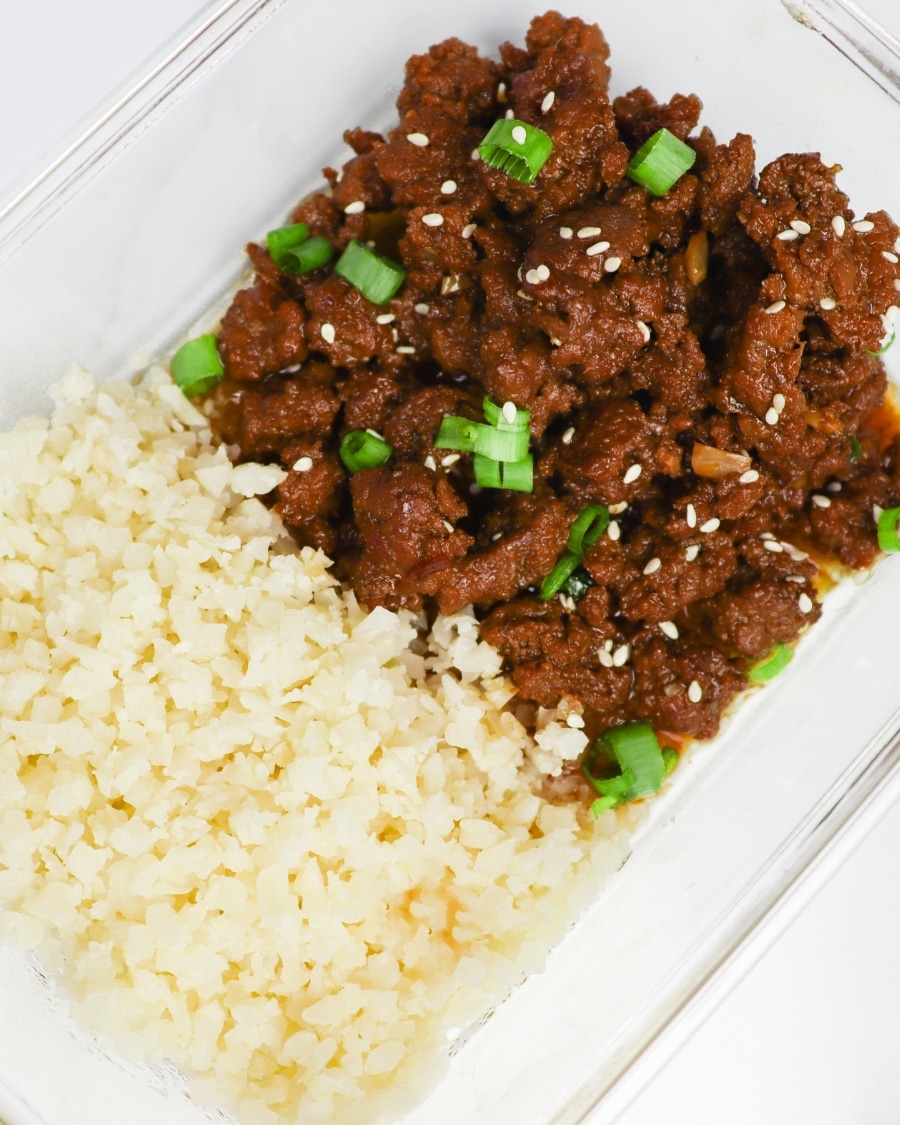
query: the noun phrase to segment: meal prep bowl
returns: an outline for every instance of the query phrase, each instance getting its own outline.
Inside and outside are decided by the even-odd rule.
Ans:
[[[531,0],[458,0],[453,6],[347,0],[313,5],[300,0],[237,0],[147,71],[147,77],[102,116],[82,140],[0,213],[0,380],[7,424],[22,413],[48,411],[44,391],[74,359],[101,378],[135,374],[199,325],[207,325],[247,266],[240,247],[281,222],[298,199],[321,183],[319,168],[345,159],[344,128],[390,128],[405,59],[453,34],[491,53],[505,39],[519,41],[539,7]],[[572,1125],[599,1102],[601,1120],[611,1120],[640,1068],[647,1074],[661,1035],[692,1008],[712,1003],[733,952],[762,945],[772,909],[816,863],[845,847],[844,828],[896,779],[900,638],[890,610],[900,602],[900,564],[888,558],[867,575],[840,583],[826,599],[823,620],[798,645],[797,660],[774,682],[744,699],[715,741],[688,752],[633,840],[633,856],[551,956],[546,971],[533,976],[476,1031],[462,1036],[445,1079],[403,1125]],[[896,177],[900,108],[884,65],[865,73],[807,25],[818,23],[820,5],[758,0],[696,0],[688,9],[659,0],[636,5],[580,0],[565,12],[598,22],[610,44],[614,94],[644,84],[662,101],[677,91],[701,95],[705,122],[723,142],[741,130],[756,138],[759,167],[784,151],[818,151],[844,166],[838,181],[859,215],[881,207],[900,218],[900,178]],[[187,1102],[172,1066],[141,1067],[110,1057],[78,1032],[33,960],[3,948],[0,952],[0,1117],[9,1125],[181,1125],[224,1119]],[[896,348],[885,357],[895,379],[900,372]]]

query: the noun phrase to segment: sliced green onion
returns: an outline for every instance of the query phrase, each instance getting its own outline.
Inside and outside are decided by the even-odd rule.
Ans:
[[[552,569],[542,582],[539,591],[540,599],[548,600],[557,594],[563,585],[577,569],[582,561],[580,553],[566,551],[558,560]]]
[[[663,196],[696,161],[696,152],[664,127],[652,135],[638,150],[630,160],[627,169],[628,176],[648,189],[654,195]]]
[[[668,777],[678,763],[679,757],[677,751],[670,747],[664,747],[662,751],[664,767],[664,778]]]
[[[482,405],[485,417],[488,423],[500,430],[507,431],[519,431],[528,430],[530,425],[530,411],[523,408],[514,407],[515,413],[514,419],[511,423],[507,418],[503,408],[497,404],[488,396],[484,396]]]
[[[278,228],[267,233],[267,245],[270,257],[279,268],[283,268],[283,256],[286,251],[292,249],[306,241],[309,237],[309,227],[303,222]]]
[[[861,444],[856,436],[850,438],[850,459],[851,463],[856,463],[862,456],[863,452]]]
[[[652,727],[647,722],[630,722],[606,732],[595,744],[592,752],[582,761],[582,771],[603,800],[604,808],[613,808],[623,803],[651,795],[658,791],[667,772],[667,764]],[[602,750],[616,759],[622,771],[619,776],[604,778],[594,776],[590,769],[592,762]],[[608,803],[611,797],[614,803]]]
[[[206,392],[220,382],[224,375],[224,368],[218,353],[216,336],[212,334],[205,334],[187,342],[178,349],[171,359],[171,370],[174,381],[187,397],[193,397]]]
[[[764,683],[770,681],[787,667],[793,658],[793,650],[787,645],[783,643],[777,646],[765,660],[751,668],[748,672],[748,678],[755,683]]]
[[[879,516],[877,526],[878,542],[882,551],[886,553],[900,553],[900,537],[898,537],[898,520],[900,520],[900,506],[882,511]]]
[[[334,248],[328,240],[322,237],[314,236],[296,246],[283,250],[280,261],[276,263],[283,272],[292,275],[300,275],[321,267],[331,260],[334,254]]]
[[[476,481],[480,487],[503,488],[518,491],[529,492],[533,491],[533,460],[530,455],[518,461],[502,462],[475,452],[473,459],[473,465]]]
[[[502,119],[494,123],[477,149],[483,161],[491,167],[504,171],[512,178],[525,184],[533,182],[553,150],[553,143],[549,135],[540,129],[515,119]]]
[[[606,529],[609,523],[610,513],[606,507],[592,504],[583,509],[576,518],[570,529],[567,541],[567,548],[571,551],[582,555],[586,548],[597,542]]]
[[[406,275],[403,268],[367,245],[356,241],[351,241],[342,254],[334,268],[334,273],[346,280],[361,292],[363,296],[376,305],[385,304],[392,298],[400,287]]]
[[[882,355],[889,349],[894,342],[895,336],[895,332],[892,331],[887,337],[885,341],[879,349],[875,351],[867,350],[867,354],[874,357]]]
[[[475,450],[476,436],[479,430],[484,429],[484,425],[459,416],[445,415],[442,419],[434,445],[434,449],[449,449],[470,452]]]
[[[481,425],[476,432],[474,448],[475,453],[501,462],[519,462],[527,458],[530,435],[528,430],[514,431],[504,431],[489,425]]]
[[[341,441],[340,450],[341,459],[348,470],[353,473],[363,469],[378,467],[388,460],[392,452],[392,446],[377,435],[365,430],[354,430],[347,433]]]
[[[595,583],[588,573],[582,567],[578,567],[564,582],[561,588],[561,592],[569,596],[576,602],[580,600]]]

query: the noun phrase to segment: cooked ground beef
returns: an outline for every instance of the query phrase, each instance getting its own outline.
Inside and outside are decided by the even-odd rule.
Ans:
[[[892,326],[900,285],[897,226],[881,211],[857,220],[818,154],[785,155],[755,175],[753,140],[742,133],[724,145],[699,125],[700,101],[680,94],[661,105],[642,87],[610,101],[607,44],[598,28],[551,12],[532,21],[524,49],[505,43],[496,63],[453,38],[410,60],[398,106],[401,121],[386,137],[359,129],[344,134],[355,155],[289,217],[343,250],[351,240],[369,240],[408,271],[402,288],[386,307],[373,305],[328,265],[297,278],[280,272],[261,246],[249,247],[257,280],[236,296],[218,340],[228,377],[215,393],[222,433],[245,457],[279,461],[289,471],[273,502],[299,539],[327,549],[364,604],[450,612],[474,603],[485,637],[503,653],[522,697],[547,706],[578,699],[592,735],[629,719],[644,719],[671,735],[711,736],[751,666],[818,618],[819,569],[832,561],[859,568],[875,560],[877,510],[900,503],[900,443],[884,438],[885,373],[877,354]],[[476,486],[470,456],[433,448],[440,421],[449,413],[480,421],[483,395],[530,410],[536,486],[531,494]],[[522,184],[472,156],[491,124],[508,113],[549,133],[553,152],[533,184]],[[537,589],[564,549],[573,518],[589,503],[610,508],[609,530],[584,554],[585,595],[540,599]],[[662,126],[697,152],[692,169],[659,199],[625,175],[631,153]],[[349,475],[336,451],[343,435],[372,428],[394,447],[387,464]]]

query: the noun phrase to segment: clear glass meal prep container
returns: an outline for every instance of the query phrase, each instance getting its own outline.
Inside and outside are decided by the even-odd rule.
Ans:
[[[813,875],[835,863],[898,790],[900,634],[889,611],[900,602],[900,565],[888,559],[864,581],[844,583],[828,597],[823,622],[799,644],[798,658],[778,680],[747,698],[714,743],[693,748],[649,812],[630,859],[551,957],[546,971],[530,978],[455,1055],[448,1075],[427,1102],[403,1119],[405,1125],[571,1125],[599,1103],[599,1121],[612,1120],[634,1086],[767,938]],[[530,18],[544,8],[533,0],[457,0],[452,6],[358,0],[234,0],[156,60],[142,80],[119,94],[83,137],[0,213],[0,390],[6,405],[4,425],[24,412],[46,412],[44,390],[73,358],[101,377],[135,373],[205,319],[246,268],[241,246],[281,222],[295,201],[319,185],[319,167],[346,159],[340,133],[351,126],[390,127],[405,58],[452,34],[493,53],[503,39],[521,41]],[[695,0],[688,8],[662,0],[636,5],[583,0],[566,11],[599,22],[611,46],[614,94],[644,84],[662,101],[678,90],[702,96],[705,122],[722,141],[743,130],[756,137],[759,166],[784,151],[819,151],[845,167],[839,180],[859,215],[881,207],[900,218],[900,114],[896,42],[878,35],[845,3],[766,0]],[[72,1028],[31,959],[0,949],[0,1119],[8,1125],[188,1125],[212,1118],[182,1098],[173,1068],[129,1066],[107,1055]],[[899,348],[886,357],[900,378]]]

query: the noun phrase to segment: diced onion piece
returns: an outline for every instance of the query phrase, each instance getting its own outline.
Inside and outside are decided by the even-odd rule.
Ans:
[[[405,279],[405,270],[400,266],[381,254],[373,248],[357,241],[351,241],[335,264],[334,273],[346,280],[361,292],[363,296],[376,305],[386,304],[395,294]]]
[[[478,152],[484,162],[491,167],[501,170],[517,181],[527,184],[533,182],[552,152],[553,142],[547,133],[536,127],[515,119],[502,119],[494,123],[478,148]]]
[[[638,150],[630,160],[627,169],[627,176],[648,189],[654,195],[663,196],[695,162],[696,154],[692,148],[680,140],[665,127],[653,134]]]
[[[365,469],[377,467],[385,463],[389,458],[393,450],[391,445],[383,439],[365,430],[354,430],[347,433],[341,441],[340,456],[347,469],[352,473]]]
[[[602,799],[614,798],[614,803],[604,805],[610,807],[654,794],[658,791],[667,772],[667,765],[653,728],[647,722],[630,722],[606,732],[595,744],[593,753],[587,756],[582,764],[582,770]],[[595,777],[590,771],[590,760],[603,750],[615,758],[622,770],[621,776],[606,779]]]
[[[269,254],[276,266],[282,269],[285,252],[305,242],[309,237],[309,229],[307,224],[301,222],[272,230],[267,233],[267,245]]]
[[[503,488],[518,491],[529,492],[533,491],[533,460],[530,455],[518,461],[502,462],[475,452],[473,463],[476,482],[482,487]]]
[[[539,591],[540,599],[548,600],[558,593],[564,584],[581,564],[581,553],[566,551],[558,560],[552,569],[542,582]]]
[[[581,556],[586,548],[596,543],[606,530],[609,523],[610,514],[607,508],[600,505],[592,504],[584,508],[576,518],[570,529],[567,541],[568,550]]]
[[[475,448],[476,437],[479,430],[486,428],[483,424],[458,416],[446,415],[442,419],[434,445],[434,449],[449,449],[467,452],[473,452]]]
[[[294,276],[304,274],[320,267],[328,263],[334,255],[334,248],[328,240],[322,237],[314,236],[295,246],[285,249],[281,254],[281,260],[277,263],[282,272]]]
[[[765,683],[772,679],[785,669],[793,658],[793,650],[787,645],[782,643],[778,645],[766,659],[749,670],[748,677],[753,683]]]
[[[721,479],[732,474],[741,474],[752,467],[752,460],[749,455],[729,452],[699,443],[695,443],[692,450],[691,465],[693,472],[698,476],[710,479]]]
[[[900,521],[900,507],[894,507],[881,512],[878,517],[877,530],[879,546],[886,553],[900,553],[900,536],[898,536],[898,521]]]
[[[173,379],[186,397],[193,397],[206,392],[219,383],[224,375],[224,368],[218,353],[216,335],[206,333],[183,344],[172,357],[171,368]]]

